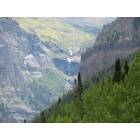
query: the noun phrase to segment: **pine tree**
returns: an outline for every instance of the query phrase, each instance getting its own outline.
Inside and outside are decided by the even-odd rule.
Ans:
[[[75,93],[79,92],[78,91],[78,84],[76,79],[74,80],[74,84],[73,88]]]
[[[78,87],[77,86],[77,79],[75,79],[74,82],[74,88]]]
[[[44,111],[43,111],[40,113],[41,123],[45,123],[46,120]]]
[[[122,70],[120,62],[120,59],[116,59],[115,66],[115,70],[113,78],[113,82],[120,82],[122,79]]]
[[[124,68],[124,70],[122,78],[124,80],[126,75],[128,75],[129,67],[127,61],[125,61]]]
[[[128,62],[126,61],[125,60],[124,70],[124,74],[127,75],[129,70]]]
[[[78,94],[81,96],[83,89],[81,76],[80,71],[78,74]]]

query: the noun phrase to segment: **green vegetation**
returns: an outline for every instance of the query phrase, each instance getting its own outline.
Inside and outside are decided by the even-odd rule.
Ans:
[[[78,79],[77,77],[78,81],[78,86],[77,84],[78,88],[77,86],[78,90],[77,91],[80,96],[82,95],[83,89],[82,81],[80,71],[78,74]]]
[[[115,71],[113,77],[113,82],[120,82],[122,79],[122,70],[120,62],[120,59],[117,59],[115,63]]]
[[[45,117],[45,113],[42,111],[40,114],[42,124],[43,123],[44,123],[46,119]]]
[[[33,108],[37,110],[42,108],[44,103],[46,107],[51,105],[58,97],[63,95],[64,87],[65,83],[65,79],[66,79],[64,74],[60,71],[56,71],[55,69],[47,68],[46,68],[44,72],[43,72],[41,77],[36,78],[32,77],[29,75],[29,79],[31,79],[27,81],[29,85],[30,89],[34,94],[34,98],[29,98],[29,102],[32,107]],[[37,102],[40,98],[41,102],[40,106],[39,104],[38,106]],[[28,75],[25,74],[24,76],[28,76]]]
[[[47,86],[50,91],[54,94],[58,96],[64,95],[63,94],[63,88],[65,80],[65,77],[63,73],[58,71],[56,71],[52,69],[46,69],[46,72],[45,70],[43,77],[37,82],[40,82],[44,84],[44,86]]]
[[[37,35],[42,41],[47,42],[51,41],[52,42],[60,44],[58,45],[65,48],[70,48],[81,47],[81,45],[82,43],[95,40],[95,36],[79,30],[80,29],[76,28],[75,27],[60,20],[58,19],[60,18],[16,18],[16,20],[22,28],[29,32],[37,34]],[[84,47],[85,49],[85,46]]]
[[[105,77],[94,85],[89,89],[86,91],[84,91],[84,93],[80,98],[76,96],[75,95],[75,89],[71,95],[71,100],[66,102],[65,99],[61,100],[52,107],[44,111],[45,117],[46,115],[45,122],[140,122],[140,52],[139,52],[134,55],[133,61],[129,64],[129,68],[126,61],[125,64],[121,64],[121,61],[116,64],[117,66],[121,67],[121,65],[125,65],[124,66],[123,70],[125,74],[125,80],[113,81],[113,76],[107,77]],[[41,122],[39,115],[33,122]],[[118,69],[115,69],[114,75],[115,74]],[[112,80],[110,80],[110,77],[112,77]]]
[[[38,79],[33,80],[32,83],[33,87],[33,91],[37,94],[42,96],[46,99],[51,98],[49,97],[48,97],[50,92],[52,94],[57,97],[64,95],[63,94],[63,87],[65,83],[64,84],[65,80],[65,77],[62,72],[56,71],[52,69],[47,68],[45,72],[44,72],[42,77]]]
[[[40,78],[36,79],[30,76],[26,71],[22,71],[23,76],[26,78],[29,83],[33,84],[34,88],[35,87],[41,86],[44,90],[45,87],[47,90],[47,91],[44,93],[40,91],[41,89],[42,88],[39,88],[40,90],[39,89],[38,94],[42,94],[46,95],[45,99],[46,97],[48,98],[47,94],[46,94],[46,92],[49,91],[54,94],[54,95],[59,96],[63,95],[62,91],[66,76],[65,78],[65,76],[62,72],[54,69],[48,68],[43,72],[43,76]]]

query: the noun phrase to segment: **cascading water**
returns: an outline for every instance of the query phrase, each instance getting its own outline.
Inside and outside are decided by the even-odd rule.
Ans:
[[[69,57],[67,59],[68,65],[68,69],[69,71],[68,76],[72,75],[71,74],[71,66],[72,58],[71,58],[73,54],[72,50],[70,50],[69,53]]]

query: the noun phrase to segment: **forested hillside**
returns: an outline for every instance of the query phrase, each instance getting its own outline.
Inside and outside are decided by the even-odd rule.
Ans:
[[[57,103],[51,108],[47,110],[42,112],[39,117],[38,117],[32,122],[140,122],[140,67],[140,52],[138,52],[134,54],[133,59],[130,63],[129,65],[121,60],[116,60],[114,71],[113,75],[107,76],[105,77],[100,80],[94,85],[87,90],[83,91],[83,95],[78,95],[79,91],[75,92],[75,89],[71,95],[71,100],[66,103],[64,99],[59,99]]]
[[[140,48],[140,18],[136,17],[127,17],[125,18],[118,18],[111,23],[104,26],[101,32],[97,37],[95,43],[93,47],[88,49],[82,54],[81,58],[80,71],[78,75],[74,85],[73,90],[68,93],[65,97],[59,98],[58,102],[52,105],[52,107],[44,111],[37,117],[32,122],[140,122],[139,113],[140,104],[139,102],[140,94],[139,90],[140,78],[140,52],[136,53]]]
[[[94,47],[92,48],[87,49],[86,53],[82,54],[81,61],[81,66],[80,70],[82,75],[83,80],[88,78],[92,76],[91,75],[101,72],[105,69],[109,68],[114,62],[118,57],[121,58],[127,57],[134,52],[140,48],[140,18],[138,17],[121,17],[123,18],[118,18],[110,24],[104,25],[104,26],[100,34],[97,36]]]

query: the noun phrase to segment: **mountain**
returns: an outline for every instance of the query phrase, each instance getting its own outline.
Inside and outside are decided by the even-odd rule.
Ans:
[[[82,47],[80,44],[81,44],[92,41],[92,42],[94,41],[96,36],[93,33],[92,35],[87,33],[87,32],[82,31],[68,23],[69,22],[65,22],[60,18],[16,18],[16,19],[21,27],[30,32],[37,34],[42,41],[47,42],[53,42],[57,44],[61,45],[61,47],[65,49],[71,48]]]
[[[140,122],[139,114],[140,102],[139,104],[140,92],[139,93],[140,76],[140,18],[136,17],[128,17],[126,18],[118,18],[110,24],[105,25],[100,33],[97,37],[95,43],[93,47],[88,49],[82,54],[80,70],[83,82],[80,77],[78,73],[77,83],[75,80],[75,85],[73,89],[65,96],[53,104],[50,108],[43,111],[32,122],[65,122],[63,123],[70,122],[103,122],[101,123],[110,122],[128,122],[126,123],[135,122]],[[115,80],[116,75],[119,80]],[[129,65],[127,64],[129,61]]]
[[[73,79],[77,74],[79,70],[80,64],[80,54],[85,48],[90,47],[93,43],[95,39],[97,34],[92,33],[92,34],[78,28],[65,21],[60,18],[0,18],[0,111],[0,122],[22,122],[25,120],[30,120],[43,109],[50,106],[52,104],[61,96],[68,90],[72,88],[73,84]]]
[[[86,53],[83,53],[81,59],[81,66],[80,70],[82,74],[83,79],[90,77],[96,73],[102,72],[104,69],[104,71],[108,71],[108,70],[112,64],[114,64],[116,58],[123,58],[127,57],[135,51],[139,49],[139,44],[140,44],[139,40],[140,35],[139,31],[140,27],[140,18],[131,18],[127,17],[129,18],[118,18],[114,21],[111,23],[104,26],[101,32],[96,39],[96,41],[93,48],[87,49]]]
[[[44,110],[40,115],[41,116],[36,118],[32,121],[35,122],[40,122],[45,123],[43,122],[52,123],[139,123],[140,121],[139,113],[140,105],[139,98],[140,100],[140,85],[139,87],[140,81],[140,51],[139,51],[133,55],[133,59],[129,65],[129,68],[128,75],[126,75],[124,80],[119,83],[112,83],[112,75],[108,76],[106,76],[95,84],[91,86],[88,90],[84,91],[83,95],[80,97],[76,96],[77,93],[73,93],[73,96],[71,93],[71,100],[66,102],[66,99],[62,99],[48,110]],[[125,64],[121,62],[122,67]]]
[[[61,20],[81,30],[88,33],[89,34],[93,35],[97,35],[101,30],[103,26],[104,25],[110,23],[114,20],[116,19],[114,18],[103,18],[103,17],[101,18],[97,18],[93,17],[95,18],[89,17],[71,17],[67,18],[58,18]]]

